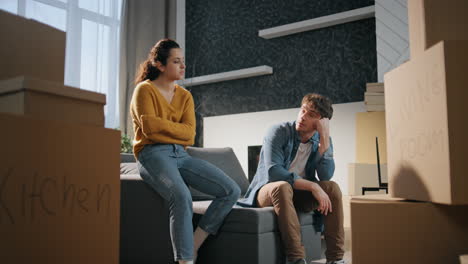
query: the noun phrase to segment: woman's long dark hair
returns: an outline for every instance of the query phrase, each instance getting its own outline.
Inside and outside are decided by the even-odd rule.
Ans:
[[[174,48],[181,48],[174,40],[170,39],[162,39],[155,44],[151,49],[150,53],[149,53],[147,58],[144,62],[140,64],[135,80],[135,85],[147,79],[154,80],[158,77],[161,72],[159,70],[156,66],[156,62],[159,61],[163,65],[167,65],[167,60],[170,54],[170,50]]]

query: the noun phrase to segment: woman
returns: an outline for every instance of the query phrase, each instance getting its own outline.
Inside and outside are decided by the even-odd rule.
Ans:
[[[195,126],[194,103],[190,92],[174,83],[184,77],[185,67],[183,54],[179,46],[175,41],[168,39],[162,39],[151,50],[146,61],[142,63],[135,82],[136,86],[132,99],[130,109],[135,133],[134,152],[138,161],[141,178],[162,196],[168,204],[170,212],[170,232],[174,253],[175,261],[181,263],[194,263],[198,249],[208,235],[216,233],[225,217],[230,211],[240,195],[240,190],[237,184],[226,175],[220,169],[205,161],[191,157],[186,153],[185,147],[194,144]],[[207,210],[193,234],[192,224],[192,199],[187,185],[216,197]]]

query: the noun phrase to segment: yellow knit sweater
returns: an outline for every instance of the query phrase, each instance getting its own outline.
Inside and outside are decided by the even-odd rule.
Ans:
[[[175,87],[175,93],[170,104],[151,81],[147,80],[138,84],[135,89],[132,98],[130,106],[130,111],[132,118],[135,138],[133,144],[133,150],[136,157],[146,144],[162,143],[169,144],[178,144],[186,146],[194,144],[195,130],[196,125],[193,99],[191,93],[185,89],[177,85]]]

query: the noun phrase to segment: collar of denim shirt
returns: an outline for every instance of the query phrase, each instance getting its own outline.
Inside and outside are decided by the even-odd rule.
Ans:
[[[318,131],[314,131],[316,132],[309,138],[308,142],[312,142],[314,145],[319,143],[320,142],[319,135]],[[294,129],[295,133],[295,140],[298,146],[300,143],[300,137],[296,129],[296,122],[295,120],[292,124],[292,128]]]

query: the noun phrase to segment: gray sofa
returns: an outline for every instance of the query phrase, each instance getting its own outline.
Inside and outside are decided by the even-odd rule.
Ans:
[[[168,227],[168,209],[162,198],[147,185],[139,176],[133,157],[123,155],[121,169],[121,220],[120,263],[173,263],[173,256]],[[220,230],[216,236],[209,236],[200,249],[197,262],[203,264],[239,264],[284,264],[285,260],[278,231],[277,221],[272,207],[262,208],[246,208],[235,206],[225,220]],[[243,195],[246,191],[249,184],[237,158],[231,148],[199,148],[191,147],[186,150],[190,155],[208,161],[221,169],[239,185]],[[321,247],[320,233],[315,233],[313,225],[313,213],[299,213],[303,241],[306,251],[308,260],[320,259]],[[195,226],[210,204],[212,197],[192,189],[193,209],[194,213],[193,222]]]

